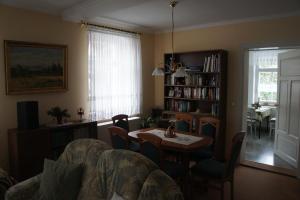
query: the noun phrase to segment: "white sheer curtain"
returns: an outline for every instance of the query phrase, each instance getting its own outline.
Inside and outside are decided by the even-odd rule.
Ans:
[[[141,51],[140,38],[138,35],[101,29],[89,29],[88,34],[89,43],[88,50],[89,85],[90,117],[95,120],[102,120],[109,119],[113,116],[119,114],[126,114],[130,116],[140,114],[141,110],[142,95],[141,66]]]

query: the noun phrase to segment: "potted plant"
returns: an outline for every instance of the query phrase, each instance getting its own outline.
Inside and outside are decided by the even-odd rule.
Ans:
[[[62,120],[64,117],[68,117],[67,118],[71,116],[68,114],[68,110],[67,109],[63,109],[63,111],[60,107],[56,106],[57,107],[54,107],[47,111],[47,113],[48,115],[56,118],[58,124],[62,124]]]
[[[150,116],[148,117],[142,117],[141,122],[141,128],[147,128],[151,127],[152,128],[156,127],[156,124],[154,119]]]

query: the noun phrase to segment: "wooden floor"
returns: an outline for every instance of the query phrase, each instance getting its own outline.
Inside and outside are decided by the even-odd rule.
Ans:
[[[277,156],[274,153],[273,147],[274,145],[274,135],[270,136],[268,131],[266,132],[262,131],[261,137],[259,140],[258,135],[254,135],[249,134],[246,138],[245,160],[247,160],[263,164],[279,167],[292,170],[296,170],[290,164],[281,159]]]
[[[287,176],[277,174],[260,170],[242,166],[238,166],[236,170],[235,177],[235,190],[234,194],[235,200],[300,200],[300,180],[298,179]],[[193,188],[193,200],[220,200],[220,195],[218,191],[210,189],[205,193],[199,194],[199,188]],[[225,191],[225,199],[228,200],[230,199],[229,194],[229,184],[227,184]]]

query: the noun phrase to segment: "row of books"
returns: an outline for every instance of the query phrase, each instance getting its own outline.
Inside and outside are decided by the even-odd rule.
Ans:
[[[187,98],[204,99],[211,100],[219,100],[220,96],[220,92],[219,88],[193,88],[185,87],[187,88],[174,87],[174,89],[170,89],[168,92],[168,97]]]
[[[178,112],[191,112],[191,102],[183,101],[168,100],[165,104],[165,109],[168,110]]]
[[[220,91],[219,88],[194,88],[191,90],[192,94],[192,98],[204,99],[211,100],[219,100],[220,94],[219,96]]]
[[[215,86],[219,83],[217,83],[217,79],[216,77],[206,78],[208,77],[204,78],[202,75],[196,74],[194,75],[190,75],[186,77],[185,78],[185,85],[191,85],[208,86]]]
[[[217,104],[212,104],[211,109],[211,114],[214,116],[218,116],[219,114],[219,105]]]
[[[182,79],[180,83],[176,82],[175,81],[171,76],[166,76],[166,84],[169,85],[182,84],[187,86],[191,85],[196,86],[215,86],[219,84],[218,80],[216,77],[212,77],[208,78],[207,77],[203,77],[203,75],[195,74],[193,75],[187,75],[183,80],[182,82]]]
[[[192,112],[192,110],[191,103],[189,102],[184,101],[168,100],[165,105],[166,106],[165,109],[170,111],[179,112]],[[212,104],[211,107],[211,115],[215,116],[219,116],[219,105],[217,104]]]
[[[221,62],[221,55],[219,54],[214,55],[213,53],[213,55],[206,57],[205,57],[203,69],[203,72],[220,72]]]

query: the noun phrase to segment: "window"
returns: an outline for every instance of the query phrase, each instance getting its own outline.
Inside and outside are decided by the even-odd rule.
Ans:
[[[251,97],[251,102],[253,103],[259,100],[260,102],[265,103],[277,103],[277,81],[278,73],[277,75],[278,65],[278,54],[283,52],[286,50],[257,50],[255,51],[250,51],[249,57],[250,67],[250,77],[252,80],[248,83],[251,84],[251,91],[253,91],[253,95]]]
[[[119,32],[102,29],[90,29],[88,33],[88,49],[89,87],[90,117],[95,120],[100,120],[111,119],[112,116],[119,114],[126,114],[130,116],[140,114],[141,110],[142,91],[141,70],[141,54],[140,39],[138,35]]]

